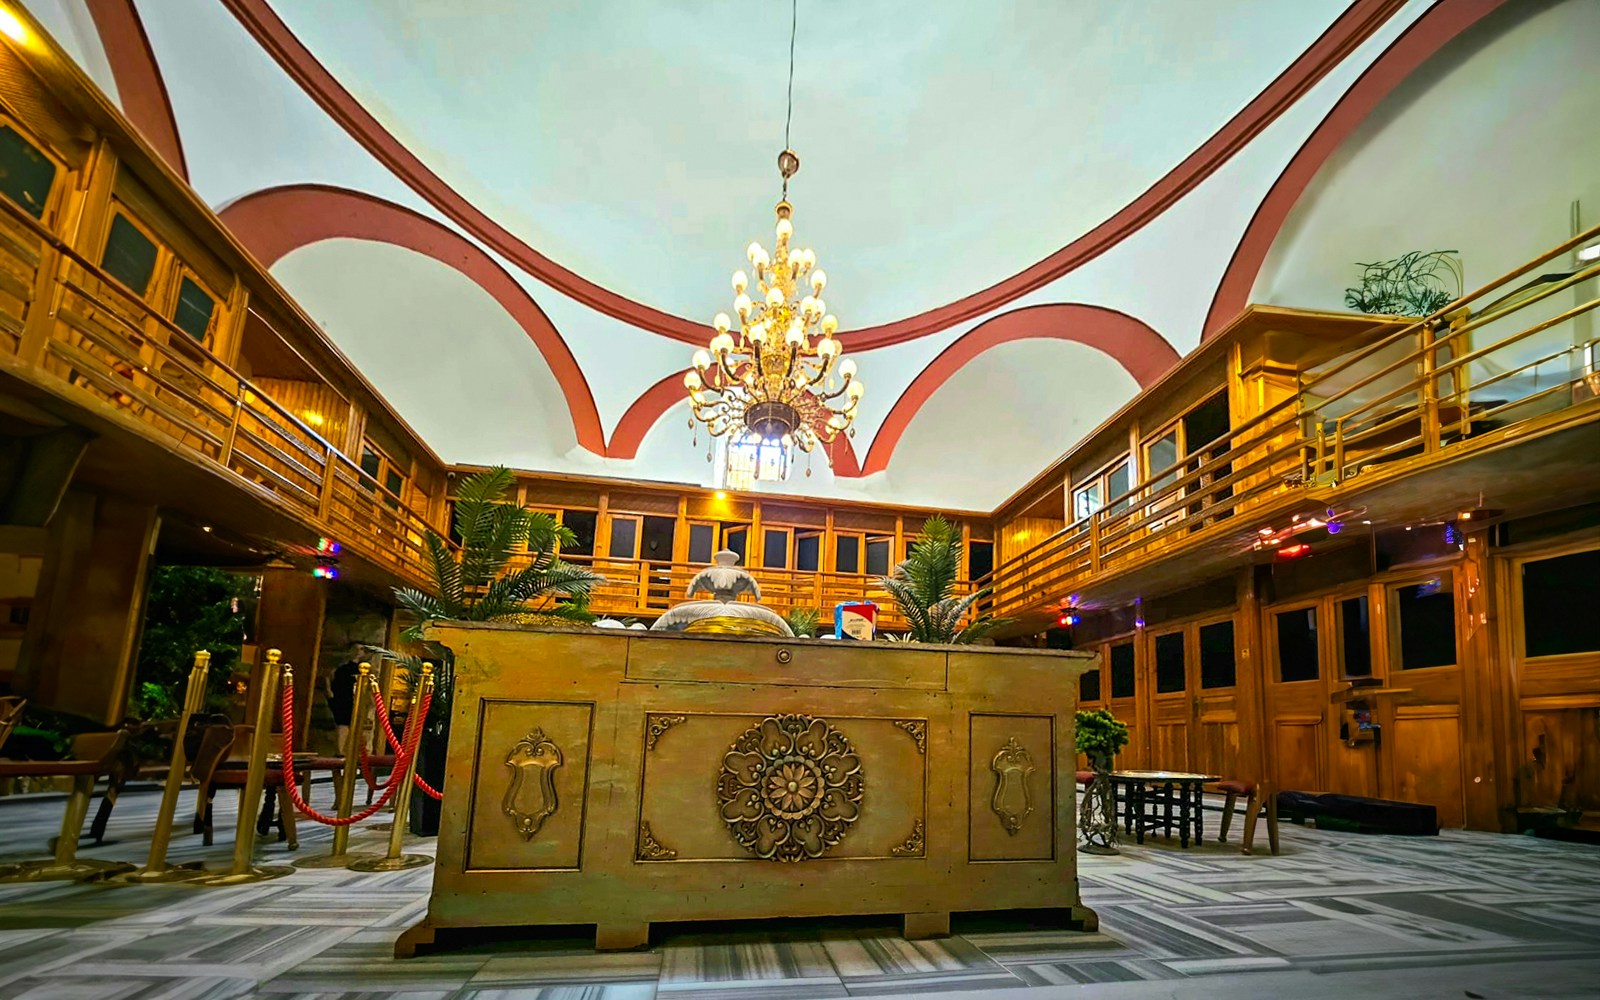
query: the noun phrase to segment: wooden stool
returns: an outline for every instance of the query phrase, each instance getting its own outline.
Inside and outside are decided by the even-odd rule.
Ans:
[[[67,800],[60,832],[56,839],[53,860],[20,864],[0,871],[0,881],[23,881],[95,878],[130,870],[136,866],[126,863],[78,859],[76,854],[96,780],[109,772],[128,741],[127,731],[81,734],[73,738],[71,759],[50,761],[0,761],[0,777],[72,777],[73,785]]]
[[[1245,821],[1241,852],[1247,855],[1252,853],[1256,825],[1264,804],[1266,813],[1270,853],[1275,856],[1279,854],[1279,840],[1276,795],[1252,782],[1234,779],[1216,781],[1212,787],[1226,795],[1219,831],[1218,842],[1225,843],[1238,799],[1242,795],[1245,800]]]

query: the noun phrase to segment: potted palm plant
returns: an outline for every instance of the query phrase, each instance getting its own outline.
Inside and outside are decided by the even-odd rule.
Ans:
[[[1075,750],[1087,758],[1094,777],[1085,795],[1079,818],[1079,826],[1087,853],[1116,854],[1116,826],[1112,785],[1110,775],[1113,759],[1129,741],[1129,728],[1107,710],[1077,711],[1075,718]]]
[[[527,509],[510,500],[516,477],[502,466],[469,475],[457,488],[453,520],[458,548],[430,531],[425,538],[432,584],[429,592],[408,588],[395,588],[395,600],[414,619],[400,638],[410,646],[424,650],[421,655],[376,649],[416,677],[423,659],[436,663],[436,691],[421,739],[418,768],[424,779],[438,789],[443,781],[453,683],[452,652],[423,638],[424,629],[430,621],[515,622],[527,624],[592,622],[594,617],[588,610],[588,594],[604,578],[583,567],[565,563],[557,556],[560,546],[574,544],[575,536],[552,515]],[[438,829],[438,803],[415,791],[410,815],[412,832],[432,836]]]
[[[953,597],[959,571],[962,539],[959,530],[941,516],[935,515],[926,522],[918,539],[909,549],[906,560],[897,567],[893,576],[881,578],[880,583],[890,594],[910,626],[904,641],[927,643],[960,644],[971,643],[987,636],[1009,620],[974,612],[974,605],[990,593],[990,588],[982,588],[964,597]]]

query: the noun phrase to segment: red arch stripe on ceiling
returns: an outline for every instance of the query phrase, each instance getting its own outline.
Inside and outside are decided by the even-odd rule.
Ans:
[[[1392,91],[1442,47],[1502,5],[1506,0],[1441,0],[1416,21],[1361,75],[1304,143],[1261,202],[1235,250],[1211,303],[1203,329],[1203,339],[1211,339],[1244,309],[1269,252],[1292,211],[1329,157],[1349,138]]]
[[[1151,385],[1181,359],[1177,351],[1152,328],[1129,315],[1103,307],[1075,303],[1039,305],[1017,309],[983,322],[954,341],[917,376],[897,401],[875,435],[862,470],[863,475],[884,471],[910,422],[932,395],[962,367],[984,352],[1003,343],[1028,339],[1063,339],[1088,345],[1112,357],[1143,387]]]
[[[853,351],[886,346],[933,333],[1000,307],[1101,255],[1146,225],[1229,160],[1400,9],[1406,0],[1354,0],[1340,17],[1274,81],[1200,147],[1128,206],[1056,253],[1011,278],[948,305],[897,322],[840,334]],[[461,196],[369,114],[262,0],[222,0],[235,17],[277,63],[345,131],[430,204],[503,257],[576,300],[634,326],[697,346],[709,337],[705,326],[633,301],[590,282],[534,250]]]
[[[132,0],[87,0],[87,6],[111,69],[123,112],[172,169],[187,181],[188,175],[179,134],[167,91],[152,50]]]
[[[685,400],[687,391],[682,382],[688,368],[667,376],[650,387],[630,405],[613,432],[607,451],[609,458],[635,459],[645,436],[671,407]],[[831,454],[834,473],[837,477],[852,478],[861,476],[860,465],[851,442],[847,436],[837,440],[828,450]]]
[[[571,414],[578,445],[598,455],[606,455],[604,436],[593,394],[567,344],[530,295],[484,251],[447,227],[408,209],[364,193],[320,185],[295,185],[268,189],[240,198],[221,211],[220,218],[268,269],[292,250],[329,239],[344,238],[382,242],[417,252],[457,270],[494,298],[521,326],[543,356],[561,388]]]

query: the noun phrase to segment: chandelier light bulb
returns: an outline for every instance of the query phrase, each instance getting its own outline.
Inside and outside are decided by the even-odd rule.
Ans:
[[[805,338],[801,327],[797,321],[789,327],[786,336],[786,342],[792,346],[799,346],[803,344]]]
[[[803,298],[800,305],[802,314],[808,318],[818,312],[818,300],[812,296],[808,295]]]
[[[766,301],[769,306],[774,307],[781,306],[786,298],[781,288],[774,287],[769,289],[766,297]]]
[[[836,357],[839,351],[839,342],[828,337],[825,337],[817,343],[817,351],[820,356],[826,359],[830,359]]]
[[[747,249],[747,258],[752,264],[756,263],[759,257],[764,256],[764,251],[758,242],[752,242]]]
[[[830,336],[837,330],[838,324],[837,316],[827,315],[822,319],[821,328],[824,334]]]
[[[827,312],[826,302],[820,298],[814,298],[814,309],[815,315],[820,316]]]
[[[781,443],[785,448],[790,447],[794,444],[794,438],[792,434],[786,433],[780,439]]]
[[[759,269],[767,267],[770,263],[770,258],[766,251],[757,245],[757,253],[754,262],[755,266]]]
[[[720,333],[725,333],[730,329],[731,323],[729,316],[725,313],[719,313],[714,317],[713,326]]]
[[[810,283],[815,293],[820,294],[826,285],[827,277],[825,271],[819,269],[812,272],[810,276]]]
[[[842,377],[846,379],[853,378],[857,370],[857,366],[853,359],[845,358],[839,363],[839,372]]]
[[[793,224],[787,219],[780,219],[777,223],[775,229],[776,235],[780,243],[788,240],[793,235]]]
[[[864,382],[857,380],[853,380],[849,385],[846,390],[848,397],[852,400],[859,400],[865,392]]]
[[[700,389],[702,385],[702,380],[697,371],[690,371],[685,374],[684,381],[685,387],[692,391]]]
[[[733,346],[733,341],[730,335],[726,333],[720,333],[712,340],[710,345],[713,352],[717,354],[722,354],[731,350]]]
[[[850,423],[849,418],[842,413],[834,413],[827,421],[828,425],[836,430],[842,430]]]
[[[748,338],[753,342],[759,344],[765,341],[768,331],[764,323],[758,323],[751,326],[748,332]]]
[[[741,318],[747,317],[752,308],[752,302],[750,298],[747,294],[741,293],[735,298],[735,308]]]
[[[695,368],[703,372],[710,366],[711,362],[710,354],[706,350],[696,350],[693,356],[693,364]]]
[[[748,278],[746,274],[743,270],[736,270],[732,276],[731,282],[733,290],[737,294],[741,294],[745,293],[748,286]]]

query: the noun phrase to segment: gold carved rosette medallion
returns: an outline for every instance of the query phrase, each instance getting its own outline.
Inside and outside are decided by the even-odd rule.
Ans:
[[[860,760],[848,739],[825,720],[802,715],[777,715],[764,719],[741,735],[724,757],[717,790],[721,814],[736,842],[761,859],[796,862],[820,857],[843,839],[859,815],[864,785]]]

